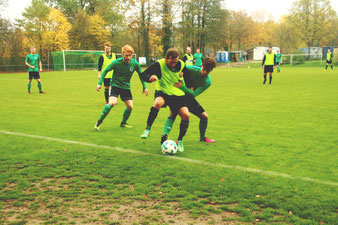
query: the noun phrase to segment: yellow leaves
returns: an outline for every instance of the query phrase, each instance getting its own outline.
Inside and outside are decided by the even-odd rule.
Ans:
[[[47,18],[48,18],[44,25],[45,25],[45,29],[42,35],[43,43],[50,49],[56,51],[65,49],[69,49],[70,45],[69,34],[68,34],[72,27],[72,26],[68,21],[64,14],[60,11],[56,9],[52,8],[49,13]]]
[[[88,31],[89,29],[89,35],[95,40],[97,44],[103,46],[104,44],[108,39],[110,35],[110,33],[108,27],[105,25],[107,24],[100,15],[99,15],[96,14],[89,17],[89,26]]]

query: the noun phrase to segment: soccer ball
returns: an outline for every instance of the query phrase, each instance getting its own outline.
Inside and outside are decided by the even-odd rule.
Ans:
[[[177,145],[175,141],[170,140],[166,140],[161,146],[162,152],[164,154],[172,155],[176,154],[177,150]]]

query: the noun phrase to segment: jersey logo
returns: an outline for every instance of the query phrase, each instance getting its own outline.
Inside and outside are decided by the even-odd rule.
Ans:
[[[131,66],[130,68],[130,72],[133,72],[133,68]]]

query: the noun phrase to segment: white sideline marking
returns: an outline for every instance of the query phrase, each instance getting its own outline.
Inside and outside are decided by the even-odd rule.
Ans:
[[[218,163],[212,163],[203,161],[180,157],[170,156],[171,157],[166,157],[167,159],[183,161],[197,164],[209,166],[213,167],[228,168],[248,172],[260,174],[277,177],[281,177],[290,179],[307,181],[319,184],[334,186],[338,186],[338,183],[334,182],[320,180],[307,177],[299,176],[295,176],[287,174],[269,171],[238,166],[222,164]],[[2,130],[0,130],[0,133],[11,135],[41,139],[59,142],[70,144],[73,144],[85,146],[97,148],[113,150],[121,152],[125,152],[129,153],[138,154],[156,157],[165,157],[164,155],[160,155],[142,152],[143,151],[132,150],[115,147],[94,144],[82,142],[63,139],[49,137],[43,136],[26,134],[22,133],[13,132]]]

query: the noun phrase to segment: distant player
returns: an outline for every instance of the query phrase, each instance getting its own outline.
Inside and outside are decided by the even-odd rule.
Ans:
[[[105,53],[100,56],[98,66],[98,78],[100,81],[101,75],[101,71],[103,70],[109,65],[116,59],[116,57],[114,53],[111,53],[111,49],[110,44],[106,43],[104,46]],[[113,70],[109,72],[108,72],[105,78],[104,79],[105,93],[104,91],[106,103],[107,105],[109,101],[109,92],[110,82],[113,74]]]
[[[45,94],[47,93],[42,91],[42,87],[40,79],[39,71],[42,72],[42,65],[40,57],[37,53],[36,55],[36,51],[35,47],[31,47],[31,54],[26,55],[25,64],[28,68],[29,73],[27,86],[28,90],[28,94],[31,94],[31,91],[30,93],[32,79],[36,79],[38,83],[39,93],[41,94]]]
[[[134,59],[132,59],[132,54],[134,53],[134,49],[130,45],[125,45],[122,49],[122,58],[115,60],[109,65],[106,68],[102,73],[98,84],[96,90],[99,91],[106,75],[109,71],[114,70],[113,76],[110,83],[110,92],[109,103],[105,105],[99,119],[95,125],[94,129],[98,130],[106,116],[107,116],[113,107],[117,104],[119,94],[121,99],[125,103],[126,107],[123,114],[123,118],[120,127],[130,128],[132,127],[126,123],[131,113],[133,108],[133,104],[132,95],[130,89],[130,80],[135,70],[141,76],[141,68],[138,62]],[[140,78],[143,88],[143,92],[148,97],[148,91],[146,87],[145,82]]]
[[[333,70],[332,61],[333,55],[330,49],[328,49],[327,52],[326,62],[326,66],[324,71],[327,71],[327,68],[330,63],[331,69],[332,72]]]
[[[183,91],[173,86],[177,82],[184,82],[183,78],[179,76],[181,72],[185,67],[185,64],[179,58],[179,52],[175,48],[170,48],[167,52],[165,58],[159,60],[142,73],[142,77],[144,81],[148,82],[152,82],[156,81],[156,90],[155,95],[156,97],[155,102],[157,101],[161,106],[165,104],[169,106],[171,111],[171,115],[175,118],[178,114],[181,118],[180,130],[179,135],[177,141],[178,151],[183,152],[184,148],[182,140],[185,135],[189,125],[189,111],[187,107],[186,108],[185,94]],[[161,138],[161,144],[168,139],[168,135],[172,128],[175,119],[170,119],[165,125],[164,133]]]
[[[276,58],[277,72],[280,72],[280,67],[279,69],[281,62],[282,64],[282,55],[281,55],[279,50],[277,50]]]
[[[264,78],[263,85],[265,84],[266,80],[266,74],[269,73],[269,84],[271,84],[272,80],[272,75],[274,67],[275,69],[276,61],[276,56],[272,51],[272,47],[270,47],[269,46],[268,51],[264,56],[262,63],[262,68],[264,68]]]
[[[183,58],[184,59],[182,59],[186,66],[187,65],[193,65],[193,63],[194,59],[192,54],[191,51],[192,51],[190,47],[188,47],[187,46],[186,53]]]
[[[202,67],[190,66],[186,66],[187,69],[183,72],[183,76],[185,81],[185,85],[181,82],[177,82],[174,86],[183,90],[186,94],[186,98],[187,106],[190,112],[196,116],[200,118],[199,128],[200,132],[200,141],[209,142],[216,142],[210,139],[205,136],[208,123],[208,116],[203,107],[199,104],[195,98],[208,89],[211,85],[211,80],[209,74],[216,66],[216,62],[214,59],[207,57],[203,62]]]
[[[203,55],[204,54],[200,53],[200,49],[199,48],[195,51],[197,52],[193,55],[194,65],[195,66],[201,67],[203,62]]]

